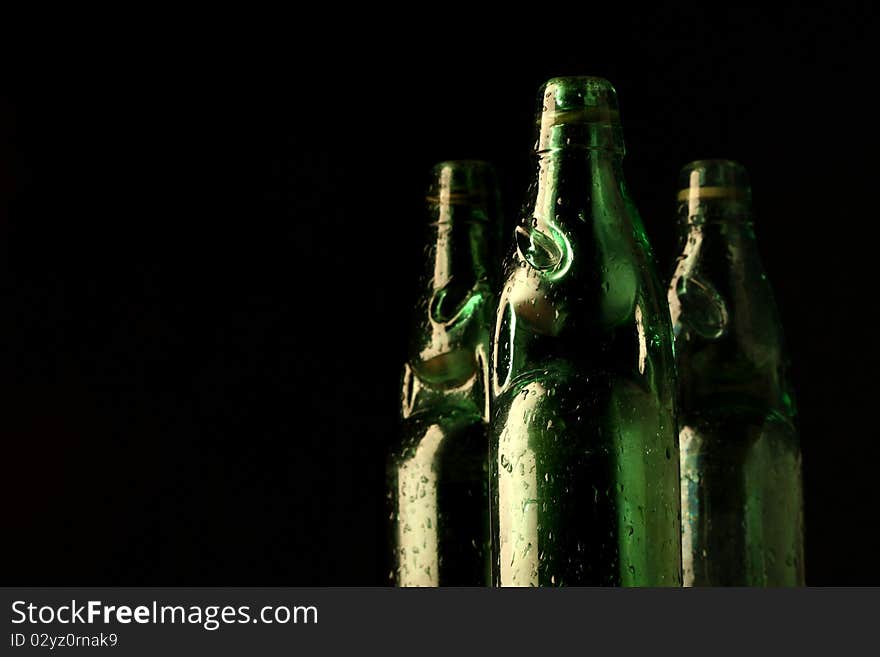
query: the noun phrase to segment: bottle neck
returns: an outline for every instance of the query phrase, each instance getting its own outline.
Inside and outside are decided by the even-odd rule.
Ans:
[[[492,291],[489,264],[498,221],[486,221],[484,206],[467,205],[460,199],[453,204],[428,198],[429,212],[435,220],[429,224],[425,251],[426,263],[411,329],[408,360],[404,375],[403,411],[404,417],[430,409],[448,396],[445,402],[466,409],[476,417],[485,417],[487,413],[486,388],[481,383],[486,376],[489,330],[488,309]]]
[[[680,178],[681,187],[678,193],[678,218],[681,232],[691,232],[691,226],[722,224],[730,227],[729,230],[736,231],[740,227],[751,227],[752,220],[751,191],[745,169],[737,163],[729,160],[704,160],[691,163],[682,170]]]
[[[576,257],[576,252],[601,251],[611,250],[616,235],[626,233],[625,226],[630,216],[621,170],[621,153],[604,149],[565,148],[545,151],[538,154],[538,170],[536,182],[532,189],[531,213],[524,216],[522,224],[516,231],[516,245],[521,256],[536,270],[550,280],[559,280],[566,276],[577,260],[585,256]]]
[[[726,290],[724,298],[718,297],[710,307],[716,309],[712,326],[703,330],[707,335],[721,330],[733,308],[747,300],[739,287],[730,283],[742,280],[748,272],[762,274],[763,270],[756,245],[749,201],[726,199],[698,199],[692,198],[680,199],[678,209],[679,239],[679,255],[669,295],[671,317],[674,326],[679,327],[680,321],[691,322],[695,317],[681,317],[683,306],[682,300],[686,293],[714,298],[719,288]],[[707,294],[710,288],[714,294]],[[705,309],[699,314],[707,314]]]
[[[452,299],[448,297],[455,291],[464,295],[479,282],[488,282],[489,274],[489,261],[492,241],[492,227],[484,220],[464,218],[459,214],[454,221],[440,220],[431,224],[428,229],[427,241],[429,245],[428,250],[431,255],[427,262],[428,269],[426,279],[427,286],[422,293],[433,297],[442,292],[444,297],[443,307],[447,306]],[[440,307],[433,309],[443,315],[431,318],[442,323],[449,319]]]
[[[669,290],[668,298],[683,384],[683,407],[687,413],[706,394],[726,395],[777,409],[786,414],[790,412],[784,369],[783,337],[773,294],[763,268],[753,228],[751,209],[748,199],[702,198],[695,203],[693,199],[679,201],[679,214],[681,251]]]
[[[537,147],[538,173],[532,217],[527,218],[533,228],[542,229],[556,241],[555,230],[574,233],[581,232],[580,227],[609,216],[601,207],[605,202],[618,205],[623,194],[621,164],[625,151],[615,91],[607,80],[592,77],[552,78],[542,90]]]
[[[711,195],[687,195],[688,190],[683,190],[679,195],[678,215],[680,225],[685,226],[692,224],[724,224],[732,227],[737,226],[752,226],[752,207],[750,197],[746,191],[740,192],[736,190],[718,190],[718,196],[711,196],[712,188],[704,188],[702,192],[707,192]]]
[[[539,134],[536,150],[539,155],[551,152],[569,152],[579,150],[584,150],[615,153],[622,158],[625,152],[622,132],[617,109],[607,106],[597,106],[541,112]]]
[[[496,242],[495,235],[500,227],[498,197],[492,167],[484,162],[470,161],[449,161],[436,166],[425,198],[426,204],[427,223],[424,243],[426,247],[426,265],[424,295],[434,297],[440,291],[451,292],[451,287],[466,289],[489,277],[491,254]]]
[[[743,269],[753,269],[760,273],[763,269],[758,252],[752,218],[750,201],[746,199],[690,199],[679,202],[679,259],[675,280],[697,275],[714,279],[743,278]],[[671,308],[674,324],[680,311],[675,303]],[[731,297],[731,304],[738,300]]]
[[[451,161],[437,164],[426,197],[427,218],[425,248],[425,264],[410,337],[402,396],[402,414],[404,418],[425,413],[439,413],[441,409],[458,408],[471,421],[488,418],[488,355],[490,337],[491,261],[501,224],[499,198],[492,168],[486,162],[468,161]]]
[[[615,204],[625,188],[622,172],[622,152],[606,149],[591,149],[575,147],[570,148],[546,150],[538,154],[538,170],[532,219],[533,226],[538,228],[549,225],[556,228],[566,227],[571,230],[577,230],[578,226],[590,223],[595,218],[592,209],[595,205]]]
[[[497,245],[500,222],[498,195],[488,165],[465,162],[438,165],[436,177],[426,196],[425,268],[421,278],[410,356],[411,363],[426,362],[459,350],[472,350],[481,324],[485,323],[481,314],[488,303],[493,282],[491,258]]]

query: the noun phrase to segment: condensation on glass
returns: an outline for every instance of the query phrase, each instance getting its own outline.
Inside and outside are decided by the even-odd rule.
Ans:
[[[752,217],[751,192],[745,168],[725,159],[692,162],[682,170],[678,198],[680,253],[668,292],[679,374],[683,566],[685,586],[787,586],[804,584],[802,485],[800,447],[794,424],[795,407],[787,373],[783,334],[774,298],[757,250]]]
[[[401,433],[392,451],[389,468],[389,494],[394,563],[390,578],[399,586],[482,586],[488,583],[489,546],[486,424],[489,412],[488,358],[493,311],[493,257],[500,227],[499,200],[494,172],[489,164],[477,161],[446,161],[434,167],[426,199],[428,220],[424,248],[426,267],[421,280],[401,394]]]
[[[677,586],[681,584],[679,462],[675,413],[672,345],[669,314],[642,223],[624,184],[622,165],[624,149],[615,90],[600,77],[554,78],[541,91],[537,146],[537,175],[507,260],[494,337],[492,367],[493,417],[490,433],[491,524],[493,535],[493,582],[502,586],[622,585],[627,586]]]

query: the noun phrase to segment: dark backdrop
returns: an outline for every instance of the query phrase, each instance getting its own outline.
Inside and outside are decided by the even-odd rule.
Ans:
[[[567,20],[561,9],[535,7],[531,32],[500,38],[502,23],[478,27],[451,15],[433,29],[364,29],[356,39],[314,29],[307,43],[290,33],[226,32],[219,38],[178,40],[173,54],[155,34],[128,48],[77,44],[54,52],[22,46],[0,103],[0,210],[2,255],[2,410],[4,583],[14,584],[385,584],[384,453],[397,424],[398,382],[415,277],[420,270],[423,186],[427,169],[440,159],[471,157],[492,160],[501,172],[509,221],[514,221],[530,177],[536,91],[545,78],[562,74],[596,74],[612,79],[618,90],[627,144],[626,175],[666,277],[673,261],[673,219],[677,172],[689,160],[707,157],[737,158],[751,170],[760,244],[786,327],[799,402],[805,468],[808,582],[815,584],[880,584],[877,473],[876,246],[880,233],[876,215],[874,18],[869,9],[668,10]]]

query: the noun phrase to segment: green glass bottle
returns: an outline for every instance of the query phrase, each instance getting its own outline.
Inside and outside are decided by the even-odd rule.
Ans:
[[[804,584],[801,454],[794,425],[795,409],[787,374],[782,331],[774,299],[757,250],[752,220],[751,193],[746,171],[738,163],[724,160],[708,160],[691,163],[682,170],[678,198],[678,216],[681,254],[667,294],[673,323],[680,385],[680,427],[684,585],[791,586]]]
[[[500,586],[555,586],[570,585],[679,586],[681,581],[678,455],[674,399],[675,388],[669,315],[642,223],[625,186],[622,171],[624,148],[614,89],[605,79],[586,77],[552,79],[542,89],[537,148],[538,173],[506,267],[506,278],[498,309],[492,361],[493,409],[490,442],[491,521],[494,553],[493,580]]]
[[[488,360],[492,321],[494,317],[492,259],[500,233],[500,205],[492,166],[480,161],[449,161],[435,166],[427,197],[429,223],[425,254],[427,267],[420,284],[421,289],[403,381],[401,440],[392,451],[389,475],[394,565],[391,575],[398,586],[485,586],[488,582],[489,547],[487,464],[488,443],[486,434],[489,403]]]

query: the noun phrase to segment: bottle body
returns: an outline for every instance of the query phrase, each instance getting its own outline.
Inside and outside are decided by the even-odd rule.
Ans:
[[[489,545],[486,423],[489,409],[488,360],[491,321],[493,316],[491,257],[500,225],[494,176],[490,167],[482,162],[454,161],[437,165],[427,199],[430,220],[425,253],[428,267],[422,279],[409,352],[403,375],[400,433],[389,458],[388,485],[393,553],[392,580],[399,586],[485,586],[488,582]]]
[[[802,527],[801,457],[797,436],[791,421],[764,408],[725,403],[719,399],[719,404],[702,412],[685,414],[680,434],[682,469],[682,543],[685,586],[802,586],[804,582]]]
[[[489,580],[489,559],[486,425],[482,416],[474,414],[472,408],[447,407],[425,416],[407,419],[403,424],[401,447],[392,457],[390,473],[390,492],[393,502],[395,570],[392,574],[397,585],[406,587],[463,586],[486,586]]]
[[[493,347],[493,407],[489,457],[495,583],[502,586],[621,585],[680,585],[679,471],[671,345],[668,316],[641,221],[623,186],[617,118],[603,100],[614,91],[606,81],[589,78],[553,80],[545,87],[538,178],[506,266]]]
[[[689,586],[796,586],[804,583],[801,454],[794,423],[795,411],[792,392],[789,387],[782,331],[773,295],[758,254],[751,216],[750,192],[744,169],[728,161],[704,161],[685,166],[678,207],[682,249],[668,293],[675,336],[680,388],[680,427],[684,585]]]

